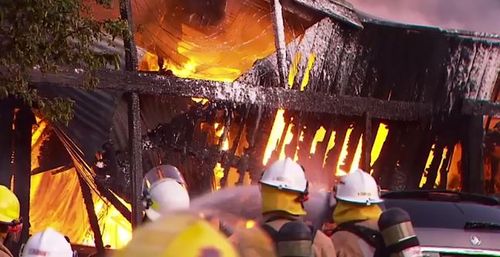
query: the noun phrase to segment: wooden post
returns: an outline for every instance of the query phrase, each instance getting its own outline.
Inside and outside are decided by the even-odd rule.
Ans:
[[[378,182],[381,187],[385,189],[391,185],[392,177],[394,173],[397,161],[399,157],[399,152],[401,147],[400,143],[402,132],[402,128],[400,124],[392,123],[389,126],[389,132],[380,152],[380,154],[373,166],[374,169],[373,176]]]
[[[364,120],[365,130],[363,134],[362,155],[361,161],[362,163],[361,168],[365,171],[369,173],[370,173],[371,167],[370,168],[371,162],[371,153],[373,141],[372,136],[372,121],[371,116],[369,112],[366,112],[364,116]]]
[[[483,147],[482,149],[484,131],[483,124],[483,116],[474,116],[465,116],[462,124],[464,124],[464,130],[462,136],[462,143],[463,147],[462,154],[462,187],[464,192],[480,193],[484,193],[484,182],[483,159]]]
[[[143,174],[142,161],[141,134],[140,109],[140,102],[138,92],[132,92],[129,97],[129,106],[128,110],[129,126],[129,139],[130,167],[132,190],[132,195],[131,199],[132,205],[132,227],[135,228],[142,222],[142,204],[140,199],[141,195]],[[134,28],[132,16],[131,4],[130,0],[120,0],[120,10],[121,18],[127,21],[128,25],[128,33],[124,36],[125,56],[125,69],[128,71],[136,71],[138,62],[136,46],[134,40],[133,28]]]
[[[138,227],[143,219],[141,198],[142,182],[143,177],[142,158],[141,130],[140,109],[140,104],[139,95],[136,93],[130,93],[128,114],[129,124],[129,142],[130,160],[131,190],[132,195],[131,199],[132,203],[132,227],[134,228]]]
[[[451,143],[447,145],[447,152],[444,160],[440,170],[440,182],[438,186],[438,189],[442,190],[446,190],[447,188],[447,178],[450,166],[454,151],[455,145],[454,143]]]
[[[277,63],[279,78],[280,86],[286,89],[287,85],[287,78],[288,74],[287,69],[286,46],[285,37],[285,33],[283,15],[282,8],[280,0],[271,0],[271,6],[274,14],[273,19],[273,24],[275,35],[275,44],[277,56]]]
[[[27,242],[29,235],[29,215],[30,203],[31,153],[32,127],[36,122],[35,117],[30,108],[26,106],[22,106],[16,114],[15,123],[15,144],[14,148],[15,156],[14,156],[16,172],[14,178],[14,190],[20,202],[20,212],[24,225],[22,229],[20,242]]]
[[[85,181],[78,171],[77,173],[79,182],[87,212],[90,225],[92,231],[94,236],[94,242],[98,253],[104,253],[104,246],[100,229],[97,216],[95,212],[95,208],[94,203],[92,197],[91,190],[89,186]]]
[[[128,30],[124,36],[125,58],[125,69],[128,71],[136,71],[137,67],[138,61],[136,46],[134,40],[134,26],[132,16],[132,9],[130,0],[120,0],[120,14],[122,19],[127,21],[128,26]]]
[[[0,144],[1,148],[0,155],[0,184],[9,187],[11,182],[12,172],[11,161],[13,149],[12,148],[12,142],[13,132],[12,127],[14,116],[14,105],[12,99],[7,98],[0,101]]]
[[[131,221],[131,213],[125,205],[107,188],[97,181],[95,181],[97,190],[98,190],[100,194],[104,197],[119,211],[122,216],[126,218],[130,223]]]

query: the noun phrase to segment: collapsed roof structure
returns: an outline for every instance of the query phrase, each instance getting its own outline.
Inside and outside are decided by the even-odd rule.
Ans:
[[[355,167],[361,167],[376,177],[384,188],[396,190],[423,188],[447,188],[447,178],[454,158],[460,160],[460,188],[465,191],[484,192],[483,154],[482,141],[484,131],[483,116],[498,114],[499,106],[493,102],[499,97],[500,37],[496,35],[392,23],[357,13],[347,2],[328,0],[283,0],[285,27],[281,29],[287,36],[286,52],[274,51],[274,30],[270,27],[273,9],[267,0],[237,2],[214,1],[213,10],[190,5],[191,1],[168,1],[170,8],[180,8],[191,16],[178,18],[166,7],[158,8],[160,1],[129,1],[120,12],[131,21],[133,9],[137,43],[158,57],[157,71],[136,71],[137,62],[133,40],[125,43],[127,71],[102,71],[97,74],[101,82],[93,90],[81,89],[82,74],[75,72],[52,74],[32,73],[32,83],[43,95],[51,97],[67,97],[75,101],[74,118],[68,125],[54,124],[53,145],[41,153],[39,172],[62,167],[74,167],[87,188],[108,200],[135,225],[140,222],[140,198],[142,174],[157,165],[164,163],[174,164],[184,173],[193,197],[227,185],[255,183],[267,162],[286,156],[294,157],[305,166],[311,183],[318,188],[329,188],[336,176]],[[220,73],[198,64],[198,72],[192,71],[183,78],[177,76],[196,55],[178,40],[172,40],[171,35],[191,31],[189,37],[195,37],[197,30],[218,35],[215,26],[232,26],[220,21],[227,17],[239,18],[226,12],[232,8],[238,13],[247,13],[239,20],[246,20],[261,12],[267,14],[252,22],[266,24],[262,41],[252,55],[245,47],[254,41],[233,42],[242,47],[214,55],[200,53],[195,61],[230,65]],[[279,77],[280,61],[285,56],[286,84]],[[132,215],[117,196],[132,204]],[[60,159],[61,151],[49,151],[58,147],[69,153]],[[379,140],[380,128],[386,128],[386,136]],[[234,35],[228,32],[221,40]],[[457,145],[461,146],[459,155],[455,150]],[[162,22],[154,17],[159,12]],[[240,30],[247,22],[235,27]],[[217,81],[206,80],[212,75]]]

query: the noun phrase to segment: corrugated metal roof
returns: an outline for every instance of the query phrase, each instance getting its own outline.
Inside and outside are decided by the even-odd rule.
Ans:
[[[74,103],[74,118],[69,122],[68,126],[61,124],[53,124],[69,138],[74,143],[75,151],[81,154],[81,158],[89,165],[95,164],[95,153],[102,149],[102,145],[109,140],[112,122],[112,118],[116,109],[117,101],[123,93],[109,90],[88,90],[72,88],[55,87],[48,85],[37,88],[41,96],[50,97],[58,97],[71,99]]]

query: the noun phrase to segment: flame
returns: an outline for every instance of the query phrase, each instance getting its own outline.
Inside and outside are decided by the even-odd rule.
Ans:
[[[138,69],[144,71],[159,71],[158,61],[158,57],[155,55],[149,52],[146,52],[143,57],[138,66]]]
[[[286,124],[284,120],[284,110],[280,109],[276,114],[270,136],[266,146],[262,163],[266,166],[272,153],[280,143],[280,140],[285,140],[282,149],[279,149],[280,152],[279,159],[283,159],[286,158],[285,149],[286,145],[290,144],[294,136],[292,132],[293,125],[288,126],[285,133],[284,131]],[[388,134],[387,124],[381,123],[378,128],[371,153],[371,165],[378,158],[383,144]],[[347,156],[347,148],[348,140],[353,129],[349,128],[346,133],[344,143],[339,158],[339,160],[334,172],[335,176],[341,176],[347,174],[347,171],[345,171],[340,168],[344,163],[345,159]],[[311,155],[316,154],[317,145],[325,140],[327,131],[322,125],[316,132],[312,141],[310,151]],[[349,168],[349,171],[359,168],[359,165],[362,153],[362,135],[358,140],[352,164]],[[326,153],[327,153],[334,147],[336,134],[336,131],[331,131],[328,141]],[[294,160],[299,160],[298,151],[295,151],[294,156]],[[300,133],[299,141],[303,141],[303,130]],[[323,156],[323,168],[326,162],[327,155]],[[282,137],[284,132],[285,134],[284,138]]]
[[[310,154],[315,154],[317,145],[319,142],[323,142],[323,141],[325,137],[326,131],[324,127],[322,125],[315,134],[313,141],[311,145]]]
[[[288,77],[288,85],[290,89],[293,87],[294,81],[295,78],[298,73],[298,68],[301,58],[302,57],[301,52],[297,52],[294,57],[290,66]]]
[[[99,219],[99,223],[102,233],[102,238],[104,243],[115,246],[117,248],[121,248],[127,244],[130,241],[132,236],[131,231],[131,224],[120,214],[118,210],[111,205],[100,198],[94,197],[94,206],[95,212]],[[85,238],[82,243],[86,244],[93,245],[94,241],[94,236],[90,232]],[[131,206],[122,199],[117,196],[117,197],[130,211]]]
[[[214,168],[213,171],[214,173],[215,185],[214,185],[216,190],[218,190],[221,188],[220,181],[224,176],[224,169],[221,164],[222,163],[217,163]]]
[[[229,1],[225,7],[225,14],[216,24],[204,25],[198,24],[197,14],[188,13],[190,8],[184,8],[185,3],[170,1],[152,0],[148,1],[133,1],[133,14],[138,27],[135,39],[138,45],[152,53],[164,57],[164,68],[171,71],[178,77],[197,79],[205,79],[231,82],[252,67],[256,60],[264,58],[275,52],[273,27],[271,10],[266,2],[244,1]],[[285,34],[288,43],[307,28],[316,22],[295,21],[285,20]]]
[[[377,132],[372,148],[371,155],[371,161],[370,165],[373,165],[374,163],[378,158],[381,151],[383,145],[387,137],[389,131],[387,125],[380,122]],[[371,173],[374,171],[372,170],[369,172]]]
[[[423,173],[421,179],[419,186],[420,188],[426,183],[427,179],[427,174],[428,176],[427,170],[429,169],[432,162],[434,158],[434,153],[435,145],[432,145],[431,150],[427,159],[425,168],[426,172]],[[434,185],[439,185],[440,181],[440,172],[439,172],[441,169],[448,150],[447,147],[445,147],[442,154],[440,163],[437,172],[437,176]]]
[[[195,97],[191,98],[192,101],[198,103],[202,103],[200,104],[205,105],[208,101],[209,103],[209,100],[204,98],[193,98]]]
[[[263,165],[266,165],[270,158],[274,149],[276,149],[278,143],[285,127],[284,116],[283,117],[284,111],[283,109],[279,109],[277,112],[267,144],[264,152],[264,156],[262,162]]]
[[[310,75],[310,71],[312,70],[315,60],[316,56],[313,52],[309,55],[307,67],[304,73],[304,76],[301,83],[300,90],[300,91],[304,91],[308,84]]]
[[[246,229],[250,229],[254,227],[255,227],[256,223],[254,220],[247,220],[245,224]]]
[[[90,228],[87,214],[75,168],[72,168],[54,175],[49,171],[31,176],[31,181],[30,196],[31,200],[30,209],[30,234],[39,232],[48,227],[53,228],[70,238],[72,243],[89,245],[93,246],[94,242],[93,235]],[[104,244],[116,249],[124,246],[131,239],[131,226],[127,219],[122,216],[113,206],[93,193],[92,198],[103,238]],[[38,125],[34,131],[32,137],[32,168],[36,168],[40,166],[38,157],[40,154],[40,147],[47,135],[46,130],[49,126],[46,122],[37,117]],[[131,206],[117,196],[124,205],[130,209]],[[47,212],[48,208],[52,211]]]

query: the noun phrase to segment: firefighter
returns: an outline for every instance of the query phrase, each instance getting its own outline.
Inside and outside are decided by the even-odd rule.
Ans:
[[[6,187],[2,185],[0,185],[0,247],[0,257],[12,257],[12,253],[10,251],[5,245],[9,240],[15,240],[16,237],[17,239],[22,228],[22,224],[20,221],[20,204],[18,199],[14,193]]]
[[[306,214],[303,203],[308,199],[308,182],[306,178],[304,169],[290,158],[283,160],[278,160],[268,167],[264,172],[260,180],[260,187],[262,202],[262,211],[264,222],[261,227],[270,234],[276,248],[277,255],[281,257],[288,256],[302,256],[306,257],[311,256],[319,257],[336,256],[336,252],[331,240],[322,232],[314,229],[306,224],[302,219]]]
[[[378,221],[382,211],[379,205],[383,202],[379,195],[379,188],[373,177],[359,168],[340,178],[334,191],[337,202],[333,212],[333,220],[337,226],[331,237],[337,251],[337,256],[342,257],[368,257],[378,256],[375,254],[377,249],[381,250],[383,247],[383,240],[379,232]]]
[[[21,253],[20,257],[38,257],[42,256],[47,257],[72,257],[77,256],[76,252],[72,250],[71,246],[66,237],[58,232],[51,228],[48,228],[43,231],[37,233],[30,237],[25,245],[22,246]]]
[[[246,229],[247,233],[243,232],[238,234],[238,238],[233,238],[234,244],[219,231],[207,221],[196,214],[184,212],[170,212],[161,218],[143,226],[135,231],[131,241],[125,247],[114,254],[114,257],[180,257],[274,257],[273,250],[269,245],[271,244],[270,240],[266,237],[264,232],[253,229]]]
[[[162,165],[154,168],[146,174],[143,180],[143,204],[145,208],[145,221],[157,220],[161,215],[171,211],[188,209],[190,204],[190,199],[185,181],[182,175],[176,167],[169,165]]]

